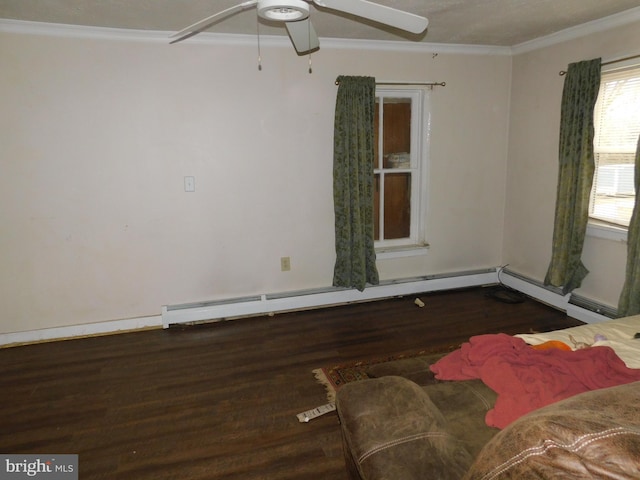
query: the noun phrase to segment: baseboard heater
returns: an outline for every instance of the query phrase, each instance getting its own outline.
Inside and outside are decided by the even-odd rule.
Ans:
[[[567,294],[563,294],[561,289],[557,287],[545,285],[543,283],[520,274],[506,268],[498,269],[498,281],[507,286],[523,293],[542,302],[564,311],[571,317],[589,323],[595,323],[607,320],[613,318],[617,318],[617,310],[607,305],[594,301],[573,293]]]
[[[567,308],[568,312],[573,308],[579,308],[611,319],[618,318],[617,309],[611,307],[576,294],[572,293],[569,300],[569,304]]]
[[[495,268],[427,276],[414,278],[385,281],[375,286],[369,286],[363,291],[331,287],[273,294],[267,294],[212,301],[163,306],[162,311],[163,328],[179,324],[190,324],[226,320],[235,318],[309,309],[416,294],[426,292],[495,284],[497,280],[497,272]]]

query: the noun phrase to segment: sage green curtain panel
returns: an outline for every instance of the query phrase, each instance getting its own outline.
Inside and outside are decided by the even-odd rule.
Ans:
[[[640,314],[640,138],[639,136],[637,147],[635,161],[635,187],[636,195],[634,208],[628,229],[628,238],[626,274],[624,286],[619,300],[618,311],[619,317]]]
[[[601,60],[599,58],[570,64],[566,73],[562,97],[559,148],[559,170],[551,262],[544,281],[545,285],[561,287],[564,294],[568,293],[580,286],[588,271],[581,260],[588,219],[589,200],[595,168],[593,143],[594,133],[594,109],[599,90],[601,73]]]
[[[340,76],[335,110],[333,171],[335,226],[335,240],[336,258],[333,286],[356,288],[362,292],[367,284],[379,284],[379,279],[376,264],[373,218],[374,198],[373,183],[375,92],[375,79],[371,77],[362,77]]]

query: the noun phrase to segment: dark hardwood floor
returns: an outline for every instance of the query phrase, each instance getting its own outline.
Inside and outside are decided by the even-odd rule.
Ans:
[[[0,350],[0,453],[43,454],[79,453],[80,479],[302,479],[345,479],[338,419],[333,412],[307,423],[299,423],[295,414],[326,403],[324,388],[315,382],[311,369],[341,362],[464,342],[469,336],[483,333],[544,331],[580,324],[563,313],[529,299],[519,304],[502,303],[486,296],[486,288],[418,295],[427,304],[422,309],[413,304],[415,296],[374,302],[215,323],[6,348]]]

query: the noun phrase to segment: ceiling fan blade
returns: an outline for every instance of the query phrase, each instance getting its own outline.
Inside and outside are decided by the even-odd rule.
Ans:
[[[424,17],[400,10],[364,0],[312,0],[316,5],[330,9],[350,14],[390,26],[416,34],[422,33],[428,27],[428,19]]]
[[[303,20],[292,22],[285,22],[286,28],[295,49],[299,55],[305,54],[318,49],[319,47],[319,41],[313,25],[308,18]]]
[[[182,30],[171,35],[169,38],[174,39],[169,43],[173,44],[199,33],[211,25],[236,13],[256,6],[259,0],[250,0],[231,7],[217,13],[195,23],[187,27]]]

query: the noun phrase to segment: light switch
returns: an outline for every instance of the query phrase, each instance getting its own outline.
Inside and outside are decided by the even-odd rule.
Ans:
[[[184,179],[184,191],[187,192],[195,192],[195,177],[191,176],[185,176]]]

